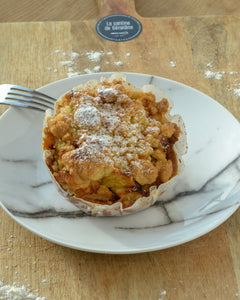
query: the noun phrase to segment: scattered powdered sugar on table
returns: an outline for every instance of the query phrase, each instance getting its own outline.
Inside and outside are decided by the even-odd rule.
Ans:
[[[79,75],[82,73],[80,72],[68,72],[67,74],[68,78],[74,77]]]
[[[212,68],[213,67],[212,62],[209,63],[205,66],[208,68]]]
[[[94,72],[88,68],[85,68],[84,71],[86,74],[92,74]]]
[[[60,59],[62,60],[59,61],[59,65],[65,69],[69,78],[77,76],[81,74],[89,74],[96,73],[100,72],[102,67],[99,65],[97,65],[79,70],[78,66],[81,65],[81,60],[85,57],[89,58],[90,64],[95,63],[100,63],[104,57],[109,57],[115,54],[111,51],[104,52],[101,50],[83,50],[79,53],[77,52],[67,53],[66,51],[62,51],[58,49],[57,49],[53,51],[54,54],[65,58],[65,60]],[[105,61],[104,65],[108,65],[112,64],[116,66],[123,66],[124,62],[122,60],[118,60],[116,61]],[[46,70],[49,71],[56,73],[58,72],[58,69],[53,67],[47,67]],[[131,56],[131,52],[127,52],[127,53],[121,55],[121,56],[126,58]],[[68,67],[68,70],[66,70],[66,67]]]
[[[206,71],[205,72],[205,77],[209,79],[213,79],[213,78],[218,80],[222,79],[222,77],[224,73],[220,72],[215,72],[208,70]]]
[[[163,290],[161,293],[161,295],[166,295],[166,293],[167,295],[166,290]]]
[[[205,70],[205,77],[208,79],[213,79],[220,80],[222,79],[224,75],[229,75],[227,74],[231,75],[238,74],[238,72],[234,71],[223,71],[225,70],[217,71],[210,70],[208,69],[213,69],[213,65],[211,62],[206,65],[207,70]]]
[[[95,66],[93,69],[94,72],[99,72],[101,69],[101,67],[99,66]]]
[[[76,52],[72,52],[71,55],[71,59],[74,60],[79,58],[80,56],[80,54]]]
[[[234,94],[238,97],[240,97],[240,88],[237,88],[233,89]]]
[[[239,99],[240,97],[240,89],[233,88],[229,88],[229,91],[232,91],[234,95],[238,97]]]
[[[41,281],[43,282],[41,283],[48,283],[47,279],[45,279]]]
[[[174,61],[170,61],[170,66],[174,68],[176,67],[176,62]]]
[[[90,74],[98,72],[102,69],[101,68],[100,66],[95,66],[93,69],[85,68],[84,71],[86,74]]]
[[[14,283],[11,285],[4,285],[3,281],[0,281],[0,299],[3,300],[25,300],[29,299],[36,300],[47,300],[47,298],[45,297],[39,297],[39,296],[32,293],[30,289],[23,285],[18,285],[15,283]]]
[[[117,66],[122,66],[123,64],[123,62],[121,61],[117,61],[113,63]]]
[[[231,70],[232,71],[223,71],[225,70],[218,71],[214,71],[214,66],[212,62],[210,62],[206,64],[206,68],[204,75],[205,73],[205,78],[213,80],[221,80],[225,77],[223,76],[232,76],[236,77],[234,79],[235,82],[240,81],[240,80],[239,76],[238,78],[239,72]],[[238,98],[240,98],[240,83],[235,83],[237,84],[231,84],[227,86],[228,91],[230,91]]]
[[[100,62],[103,55],[103,53],[98,51],[91,51],[86,53],[89,59],[90,60],[94,62]]]
[[[60,65],[65,66],[73,66],[74,64],[74,62],[72,61],[60,61]]]
[[[166,290],[164,290],[160,292],[160,296],[166,296],[167,293]],[[160,297],[162,298],[158,298],[158,300],[162,300],[166,298],[164,297]],[[176,289],[176,288],[175,287],[175,289]]]

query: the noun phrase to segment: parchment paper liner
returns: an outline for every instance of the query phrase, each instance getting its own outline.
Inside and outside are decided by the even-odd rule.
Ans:
[[[81,210],[90,215],[95,216],[118,216],[130,214],[140,211],[154,204],[159,198],[167,189],[170,184],[175,180],[176,176],[172,178],[167,182],[162,184],[158,187],[153,185],[150,189],[150,193],[148,197],[142,197],[137,199],[131,207],[123,208],[121,202],[117,202],[111,205],[105,205],[87,201],[83,199],[75,197],[61,187],[54,177],[51,171],[47,165],[48,169],[53,182],[56,186],[58,190],[65,198],[76,206]],[[172,99],[157,87],[153,85],[145,85],[141,88],[135,88],[138,90],[142,90],[143,92],[147,92],[152,91],[155,96],[158,103],[162,98],[166,98],[169,102],[169,111],[166,115],[168,120],[175,123],[179,126],[181,130],[181,134],[178,141],[175,144],[173,148],[177,157],[178,165],[178,176],[182,171],[184,166],[183,165],[182,156],[186,153],[187,149],[186,130],[181,116],[177,115],[171,115],[170,112],[173,106],[173,102]],[[43,128],[47,127],[47,118],[53,115],[52,111],[49,108],[45,113]],[[107,80],[111,81],[114,79],[118,79],[120,78],[125,79],[125,75],[121,73],[115,73]],[[73,89],[85,88],[86,84],[93,86],[99,82],[94,80],[89,83],[81,84]],[[46,160],[50,153],[48,152],[51,150],[43,150],[43,156],[45,164]],[[106,80],[106,78],[102,78],[101,81]],[[61,99],[62,97],[58,98]]]

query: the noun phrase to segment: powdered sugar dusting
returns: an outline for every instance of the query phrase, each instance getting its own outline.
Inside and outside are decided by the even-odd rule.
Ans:
[[[80,56],[80,54],[76,52],[72,52],[71,55],[71,59],[74,60],[78,59]]]
[[[117,61],[113,63],[117,66],[122,66],[123,64],[123,62],[121,61]]]
[[[233,88],[234,94],[238,97],[240,97],[240,88],[235,88],[234,90]]]
[[[100,66],[95,66],[93,69],[85,68],[84,71],[86,74],[90,74],[98,72],[102,69],[101,68]]]
[[[53,51],[53,52],[56,57],[60,57],[58,63],[62,68],[61,70],[56,68],[56,66],[50,66],[46,67],[46,71],[52,71],[55,73],[59,72],[66,71],[66,75],[70,78],[84,73],[87,74],[91,74],[96,73],[102,71],[110,71],[108,70],[104,70],[104,66],[110,65],[114,65],[120,67],[127,63],[128,64],[131,59],[132,54],[129,52],[115,55],[114,51],[106,51],[106,52],[101,49],[87,49],[80,52],[67,52],[63,50],[57,49]],[[89,60],[87,68],[86,66],[86,58]],[[71,72],[65,67],[72,67]],[[151,55],[150,51],[147,55]],[[98,65],[93,66],[94,63]],[[106,59],[110,59],[110,61],[106,60]],[[104,57],[105,61],[103,61]],[[113,56],[113,58],[110,57]]]
[[[100,114],[97,108],[89,104],[83,104],[79,106],[74,115],[74,119],[77,124],[85,128],[94,127],[99,127],[101,124]]]
[[[88,68],[85,68],[84,71],[86,74],[92,74],[94,72]]]
[[[78,72],[73,72],[71,71],[67,73],[68,78],[74,77],[79,75],[82,73]]]
[[[74,65],[73,61],[69,61],[71,60],[67,61],[60,61],[60,65],[65,66],[73,66]]]
[[[87,52],[88,59],[95,62],[100,62],[103,55],[103,53],[98,51],[90,51],[92,52]]]
[[[213,79],[213,78],[218,80],[222,79],[222,75],[223,76],[221,72],[215,72],[208,70],[205,72],[205,77],[209,79]]]
[[[103,134],[100,135],[96,134],[89,135],[84,133],[80,140],[81,145],[80,149],[82,149],[86,147],[89,151],[90,152],[95,155],[96,154],[102,151],[105,151],[109,146],[111,142],[112,144],[112,139],[109,135]]]
[[[210,62],[205,66],[208,68],[212,68],[213,67],[212,62]]]
[[[90,159],[91,161],[96,163],[101,162],[105,162],[110,165],[113,165],[113,162],[110,156],[105,154],[109,152],[109,150],[111,143],[112,145],[112,140],[110,136],[109,135],[99,134],[91,134],[91,135],[84,133],[81,137],[79,141],[79,147],[75,150],[71,151],[71,157],[73,160],[82,161],[86,161]]]
[[[101,68],[100,66],[95,66],[93,69],[94,72],[100,72]]]
[[[204,73],[205,74],[205,78],[213,80],[217,80],[219,81],[225,78],[223,77],[226,76],[231,76],[235,82],[238,82],[240,79],[238,75],[239,75],[239,72],[232,70],[231,71],[227,70],[222,70],[214,71],[215,67],[212,62],[210,62],[206,64],[206,68],[207,68]],[[236,83],[236,84],[231,83],[227,85],[226,86],[227,90],[232,92],[232,94],[238,98],[240,98],[240,84]]]
[[[97,93],[96,97],[86,96],[82,96],[77,109],[74,114],[74,120],[79,128],[80,132],[80,138],[78,142],[78,149],[74,150],[74,154],[73,159],[80,159],[84,160],[90,158],[96,162],[99,160],[103,160],[116,167],[127,170],[129,167],[129,161],[136,159],[138,156],[152,151],[151,145],[147,141],[145,135],[147,134],[145,126],[142,126],[140,122],[135,123],[132,118],[135,114],[135,110],[130,113],[126,113],[131,109],[131,105],[127,106],[127,110],[123,103],[131,102],[130,98],[119,90],[111,86],[106,86],[100,83],[96,89]],[[158,121],[147,118],[144,109],[137,112],[139,118],[143,119],[148,124],[149,132],[158,135],[160,130]]]
[[[114,98],[120,93],[117,90],[112,87],[106,88],[102,86],[99,86],[97,90],[100,96],[105,98],[107,101],[108,102],[112,102],[111,99],[114,100]]]
[[[4,285],[4,284],[1,280],[0,282],[0,299],[7,300],[24,300],[28,299],[37,300],[47,300],[47,298],[45,297],[39,297],[39,296],[32,293],[30,289],[23,285],[18,285],[14,283],[13,285]]]

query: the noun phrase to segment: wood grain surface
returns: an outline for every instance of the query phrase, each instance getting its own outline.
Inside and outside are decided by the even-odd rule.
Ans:
[[[0,0],[0,22],[44,21],[55,21],[78,20],[85,20],[93,18],[97,18],[99,14],[96,0],[47,0],[7,0],[9,1]],[[190,16],[213,15],[240,15],[240,4],[239,0],[188,0],[152,0],[148,1],[144,0],[135,0],[135,6],[138,14],[143,17],[169,17]]]
[[[108,65],[105,58],[99,64],[102,71],[126,71],[147,73],[173,79],[191,86],[211,96],[224,106],[239,120],[240,100],[234,93],[235,84],[240,82],[240,46],[240,18],[236,16],[216,16],[144,18],[132,9],[131,14],[138,18],[144,27],[139,37],[128,42],[118,43],[106,41],[95,33],[95,24],[99,17],[98,9],[94,11],[89,8],[89,15],[79,12],[72,11],[73,21],[28,22],[14,23],[5,22],[15,20],[10,18],[0,25],[0,83],[13,83],[35,88],[67,76],[67,69],[60,64],[62,52],[70,53],[74,51],[80,53],[87,50],[113,52]],[[35,235],[22,227],[14,221],[1,208],[0,213],[0,280],[7,284],[18,283],[39,291],[39,295],[50,300],[68,299],[73,300],[84,299],[154,299],[158,300],[209,299],[239,299],[240,291],[240,209],[221,226],[206,235],[186,244],[166,250],[134,255],[108,255],[88,253],[58,246]],[[92,68],[97,64],[88,60],[86,56],[81,56],[74,66],[75,70],[82,71],[86,68]],[[221,80],[205,78],[208,63],[212,64],[212,72],[224,72]],[[99,9],[102,16],[109,12],[108,2],[103,1],[97,5],[105,4]],[[239,2],[222,1],[226,7],[233,6]],[[75,16],[88,16],[92,20],[79,20]],[[27,21],[31,20],[30,16],[25,16],[23,10],[20,14]],[[123,61],[123,66],[116,66],[114,62],[119,60]],[[122,6],[120,10],[129,13],[128,7]],[[14,12],[16,2],[9,1]],[[176,67],[171,67],[170,61],[176,62]],[[78,5],[73,1],[69,1],[69,5]],[[4,111],[6,107],[0,106],[0,112]],[[167,1],[161,1],[162,5],[166,5]],[[134,3],[126,0],[121,3]],[[61,53],[54,53],[58,48]],[[132,54],[126,58],[126,53]],[[214,1],[208,1],[213,5]],[[1,1],[0,10],[3,6]]]

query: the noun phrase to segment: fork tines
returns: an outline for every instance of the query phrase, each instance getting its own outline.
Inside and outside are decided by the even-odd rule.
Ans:
[[[44,94],[35,90],[20,86],[16,85],[13,85],[9,84],[8,87],[8,92],[5,98],[5,100],[6,104],[23,107],[26,108],[31,108],[44,111],[48,108],[53,108],[56,100],[52,97]]]

